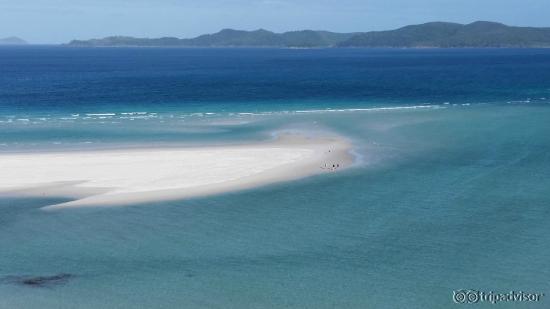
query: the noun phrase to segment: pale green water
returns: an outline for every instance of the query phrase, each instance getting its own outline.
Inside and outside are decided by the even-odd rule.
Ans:
[[[0,203],[0,308],[431,308],[449,308],[465,306],[452,303],[452,291],[460,289],[506,292],[510,290],[545,293],[550,297],[550,226],[550,106],[546,104],[493,104],[429,109],[249,116],[252,122],[239,125],[173,125],[168,123],[145,126],[125,126],[128,136],[119,132],[120,139],[141,142],[187,142],[220,142],[230,140],[255,140],[266,138],[271,130],[283,128],[330,130],[352,138],[364,164],[346,171],[247,191],[184,201],[117,208],[84,209],[44,212],[38,208],[53,201],[3,199]],[[116,135],[101,135],[112,127],[89,125],[76,128],[60,126],[57,132],[65,132],[64,144],[71,144],[71,133],[78,141],[97,137],[96,143],[118,143]],[[74,275],[63,283],[44,287],[34,287],[14,282],[12,276],[49,276],[62,273]],[[546,308],[550,300],[543,298],[542,302],[498,305],[476,304],[481,308]],[[14,139],[30,142],[37,131],[29,130],[27,137],[20,135]],[[200,132],[185,133],[184,128],[208,128]]]

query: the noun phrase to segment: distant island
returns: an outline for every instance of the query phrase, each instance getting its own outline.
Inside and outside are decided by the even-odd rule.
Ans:
[[[173,37],[153,38],[138,38],[122,36],[116,36],[99,39],[85,40],[87,41],[77,40],[72,41],[67,45],[74,46],[106,47],[121,46],[140,46],[193,47],[298,47],[308,48],[317,47],[332,47],[353,37],[357,33],[337,33],[326,31],[316,31],[310,30],[296,31],[281,33],[276,33],[262,29],[251,31],[247,31],[228,29],[224,29],[217,33],[202,35],[195,38],[187,39],[181,39]]]
[[[24,45],[28,44],[26,41],[20,38],[16,37],[10,37],[6,38],[0,38],[0,45]]]
[[[402,48],[421,48],[425,47],[442,48],[477,47],[506,47],[511,48],[550,47],[550,28],[521,27],[509,26],[500,23],[483,21],[478,21],[468,24],[463,24],[444,22],[435,22],[406,26],[395,30],[348,33],[341,33],[307,30],[277,33],[262,29],[253,31],[226,29],[214,34],[208,34],[188,39],[182,39],[173,37],[155,38],[139,38],[123,36],[114,36],[101,39],[81,40],[74,40],[65,45],[81,47],[197,47],[275,47],[298,48],[347,47],[379,47]]]

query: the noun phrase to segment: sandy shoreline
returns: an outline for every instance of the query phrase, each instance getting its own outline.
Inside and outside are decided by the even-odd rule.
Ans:
[[[296,179],[322,173],[333,172],[349,166],[353,160],[349,152],[351,144],[342,138],[334,137],[308,137],[301,134],[283,134],[274,141],[244,145],[230,146],[148,149],[132,149],[58,152],[50,153],[0,154],[0,195],[21,196],[66,196],[76,199],[70,202],[46,207],[48,209],[89,206],[117,206],[188,198],[251,188],[277,182]],[[332,165],[340,165],[334,170]]]

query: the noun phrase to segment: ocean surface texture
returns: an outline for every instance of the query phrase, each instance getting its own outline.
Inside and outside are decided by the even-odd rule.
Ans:
[[[172,145],[214,145],[266,140],[277,130],[300,130],[315,133],[332,132],[352,139],[357,165],[345,171],[239,192],[180,201],[112,208],[91,208],[44,212],[40,207],[63,201],[67,198],[0,197],[0,308],[416,308],[423,309],[458,308],[467,306],[453,302],[453,291],[464,289],[498,293],[522,292],[547,294],[538,301],[492,303],[480,301],[475,308],[550,308],[550,49],[430,49],[408,50],[358,49],[168,49],[25,47],[4,47],[0,49],[0,153]]]

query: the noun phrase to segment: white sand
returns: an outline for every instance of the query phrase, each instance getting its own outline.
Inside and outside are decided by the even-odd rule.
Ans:
[[[49,196],[64,195],[74,197],[74,201],[48,207],[50,208],[109,205],[125,205],[183,198],[218,193],[263,185],[279,181],[294,179],[332,170],[323,168],[325,165],[340,164],[340,169],[350,164],[349,143],[336,138],[308,138],[298,135],[287,135],[274,142],[235,146],[186,148],[142,149],[81,151],[47,153],[0,154],[0,194]]]

